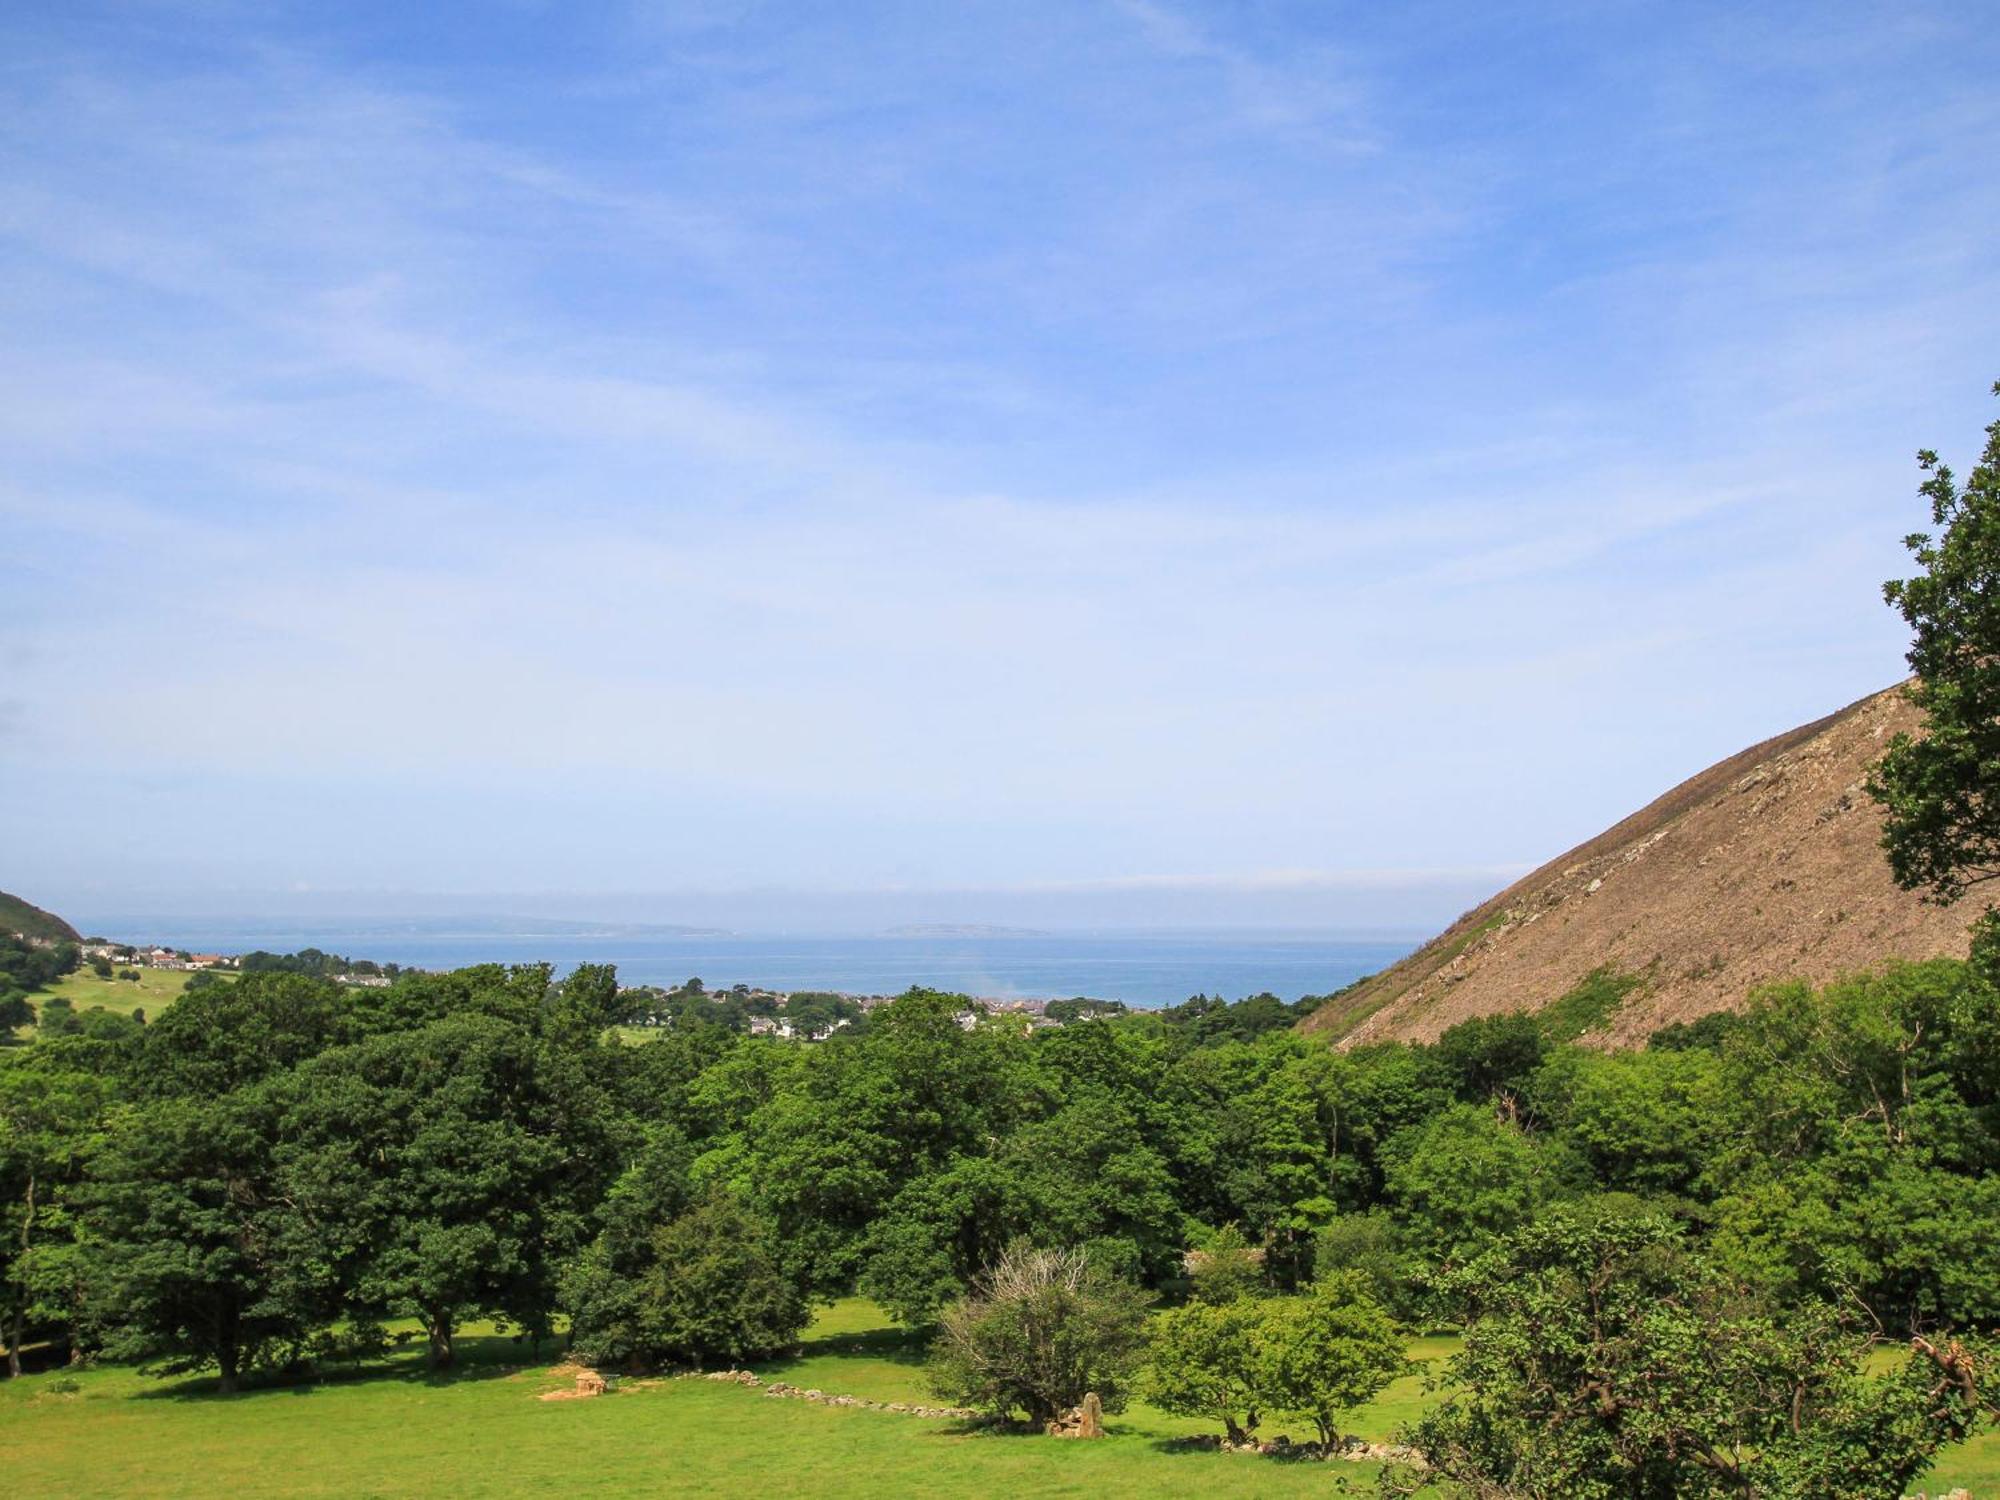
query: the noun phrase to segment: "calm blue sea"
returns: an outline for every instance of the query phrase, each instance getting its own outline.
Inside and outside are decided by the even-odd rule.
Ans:
[[[741,983],[778,990],[823,989],[859,994],[895,994],[918,984],[993,999],[1091,996],[1147,1007],[1177,1003],[1199,992],[1236,998],[1269,990],[1287,1000],[1329,992],[1390,964],[1416,946],[1410,941],[1251,934],[1073,935],[986,937],[779,937],[462,933],[318,928],[289,930],[266,924],[231,926],[165,919],[103,918],[90,928],[124,940],[156,942],[201,952],[294,951],[308,946],[354,958],[440,969],[481,962],[551,962],[564,971],[579,962],[614,962],[623,982],[672,984],[698,976],[713,990]]]

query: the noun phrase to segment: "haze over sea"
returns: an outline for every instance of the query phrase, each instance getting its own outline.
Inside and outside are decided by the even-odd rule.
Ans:
[[[1006,935],[855,936],[680,934],[609,928],[594,931],[474,930],[387,924],[332,928],[247,924],[200,924],[181,919],[102,917],[91,919],[88,930],[125,941],[156,942],[195,952],[295,951],[309,946],[344,956],[439,970],[482,962],[552,962],[561,973],[581,962],[613,962],[623,984],[675,984],[697,975],[713,990],[741,983],[782,991],[820,989],[857,994],[893,994],[921,985],[992,999],[1087,996],[1147,1007],[1175,1004],[1199,992],[1237,998],[1269,990],[1286,1000],[1328,993],[1393,962],[1415,947],[1414,939],[1279,932],[1057,933]]]

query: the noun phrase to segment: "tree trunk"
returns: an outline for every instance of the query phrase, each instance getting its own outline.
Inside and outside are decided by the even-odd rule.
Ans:
[[[240,1323],[238,1306],[232,1297],[218,1312],[216,1352],[220,1371],[219,1390],[222,1394],[235,1394],[238,1388],[240,1353]]]
[[[429,1340],[429,1365],[434,1371],[451,1367],[454,1359],[452,1314],[447,1308],[432,1311],[427,1321],[427,1329]]]
[[[14,1306],[7,1352],[8,1373],[10,1378],[18,1378],[21,1373],[20,1351],[23,1337],[26,1287],[23,1283],[20,1296]],[[31,1170],[27,1180],[25,1209],[20,1238],[20,1250],[23,1266],[30,1250],[36,1193],[36,1178]]]

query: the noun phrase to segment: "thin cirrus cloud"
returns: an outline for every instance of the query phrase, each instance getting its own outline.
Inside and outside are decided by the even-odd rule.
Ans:
[[[13,16],[0,88],[0,510],[11,542],[0,564],[0,808],[11,886],[244,901],[250,891],[770,891],[773,914],[832,896],[892,920],[925,891],[1070,901],[1085,916],[1376,921],[1431,908],[1594,831],[1707,761],[1894,679],[1901,644],[1875,593],[1917,515],[1907,451],[1977,431],[1999,307],[1989,38],[1972,6],[1818,8],[1782,26],[1703,6],[1533,18],[1450,4],[1354,15],[1121,0],[1100,6],[974,5],[931,16],[866,5],[811,18],[754,5],[588,18],[528,7],[438,30],[367,4],[329,17],[189,5]]]

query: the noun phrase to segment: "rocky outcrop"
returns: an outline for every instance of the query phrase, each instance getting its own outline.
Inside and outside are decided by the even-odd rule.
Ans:
[[[1088,1392],[1079,1405],[1066,1411],[1047,1424],[1046,1432],[1051,1437],[1078,1439],[1095,1439],[1105,1436],[1102,1405],[1098,1394]]]
[[[571,1389],[560,1389],[543,1393],[538,1399],[545,1401],[588,1399],[607,1394],[612,1387],[606,1377],[594,1369],[573,1365],[560,1365],[550,1373],[560,1376],[573,1375],[574,1383]]]

